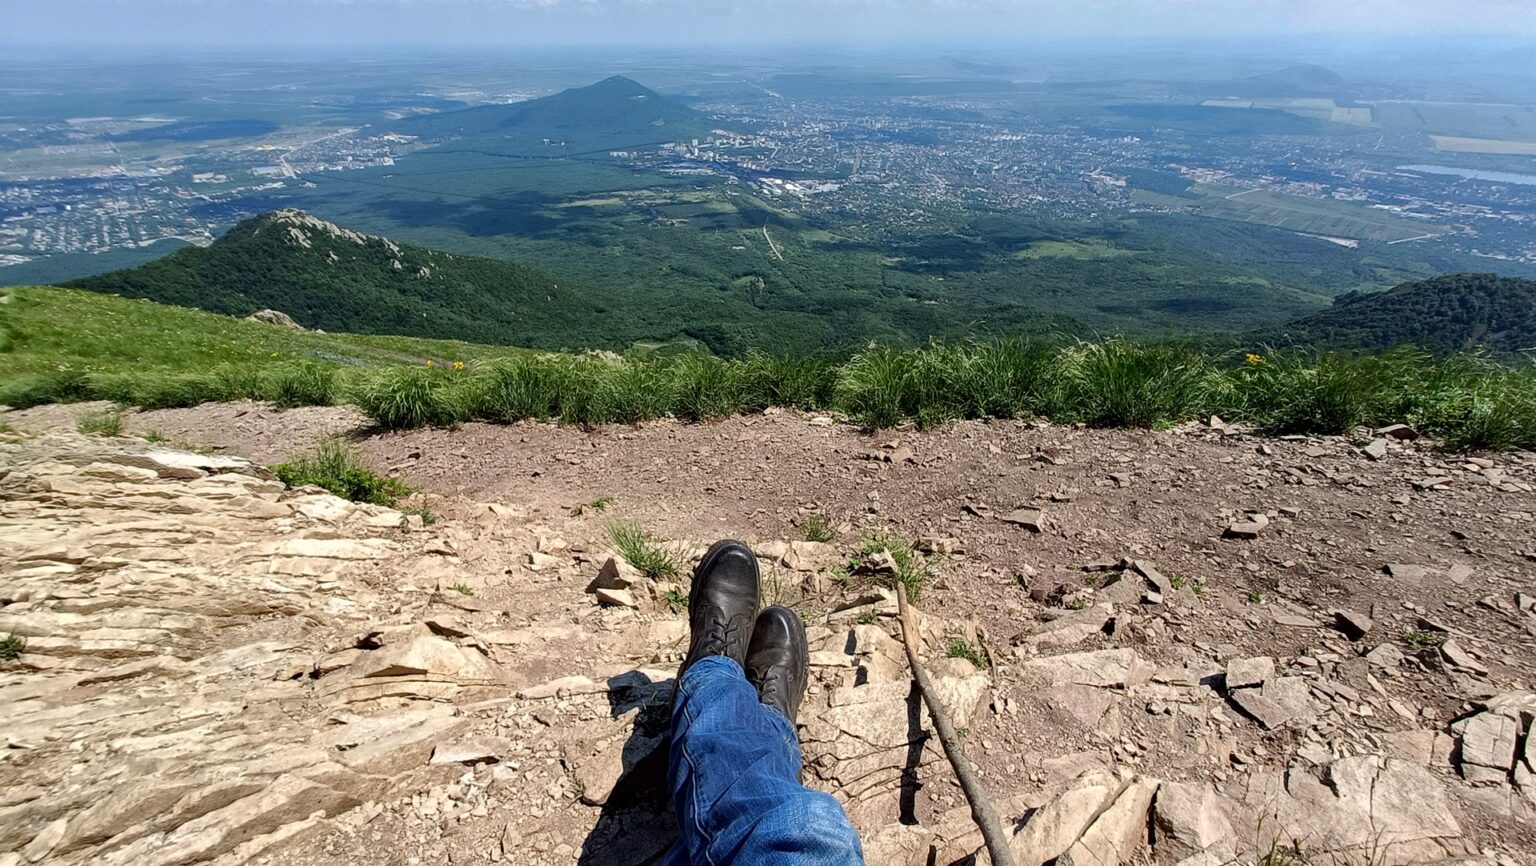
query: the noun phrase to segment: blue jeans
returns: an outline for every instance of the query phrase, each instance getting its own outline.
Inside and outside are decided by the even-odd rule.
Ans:
[[[693,663],[682,678],[673,712],[668,780],[681,836],[663,862],[672,866],[863,866],[861,845],[840,804],[831,795],[806,789],[798,780],[802,758],[795,728],[782,714],[762,704],[738,663],[724,656],[710,656]]]

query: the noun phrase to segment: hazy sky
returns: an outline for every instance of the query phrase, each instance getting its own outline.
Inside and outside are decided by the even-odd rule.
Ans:
[[[920,42],[1036,43],[1049,40],[1181,36],[1232,38],[1319,34],[1350,39],[1375,34],[1434,36],[1487,33],[1514,40],[1536,36],[1536,4],[1531,0],[3,0],[0,43],[17,47],[68,44],[322,45],[589,44],[674,45],[805,42],[832,44]]]

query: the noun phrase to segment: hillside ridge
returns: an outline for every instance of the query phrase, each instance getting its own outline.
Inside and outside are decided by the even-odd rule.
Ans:
[[[604,292],[568,284],[536,269],[495,259],[461,255],[402,243],[349,229],[292,208],[244,219],[207,247],[187,247],[143,266],[73,281],[66,286],[190,307],[233,316],[247,316],[261,309],[281,310],[305,328],[368,334],[386,334],[554,349],[624,345],[631,329],[611,312]],[[576,345],[569,338],[578,331],[591,341]]]
[[[1536,349],[1536,281],[1484,273],[1480,274],[1449,274],[1428,279],[1406,282],[1381,292],[1349,292],[1336,299],[1333,306],[1274,330],[1267,338],[1279,344],[1330,348],[1378,351],[1409,344],[1441,355],[1484,348],[1494,353],[1508,355]]]

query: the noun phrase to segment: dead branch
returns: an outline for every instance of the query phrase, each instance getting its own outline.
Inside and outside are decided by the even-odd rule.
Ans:
[[[916,648],[920,639],[911,621],[905,587],[897,581],[896,588],[902,637],[907,659],[946,755],[967,798],[973,818],[981,832],[993,866],[1015,866],[1010,847],[997,812],[987,792],[963,753],[956,733],[929,677],[919,660]]]

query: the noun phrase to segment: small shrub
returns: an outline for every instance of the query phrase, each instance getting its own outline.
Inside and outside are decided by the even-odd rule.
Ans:
[[[947,655],[951,658],[965,659],[973,664],[976,668],[986,669],[988,666],[984,657],[978,647],[959,637],[951,638],[947,648]]]
[[[677,587],[673,587],[665,591],[662,597],[662,601],[669,611],[673,613],[679,613],[687,609],[688,603],[688,596],[684,591]]]
[[[89,435],[118,436],[122,435],[122,414],[120,410],[110,409],[85,414],[78,418],[76,426],[78,432]]]
[[[221,400],[263,399],[272,397],[269,391],[269,378],[262,369],[247,365],[225,364],[212,369],[210,374]]]
[[[608,526],[608,533],[615,547],[623,558],[643,575],[655,579],[676,577],[682,569],[682,559],[663,546],[662,542],[638,524],[627,522],[614,522]]]
[[[335,495],[351,501],[393,507],[399,498],[411,492],[409,486],[399,479],[378,475],[364,466],[354,451],[343,440],[333,439],[325,442],[312,451],[293,460],[272,466],[272,470],[279,480],[289,487],[312,485],[323,488]]]
[[[1434,631],[1419,629],[1412,629],[1404,632],[1403,639],[1406,644],[1415,650],[1422,650],[1427,648],[1439,646],[1443,641],[1443,635]]]
[[[26,641],[24,637],[12,633],[0,640],[0,661],[13,661],[19,658],[26,648]]]
[[[450,426],[463,420],[466,413],[464,394],[451,380],[452,375],[432,368],[412,366],[391,369],[363,383],[356,391],[353,402],[379,427],[388,430],[417,428],[425,426]]]

